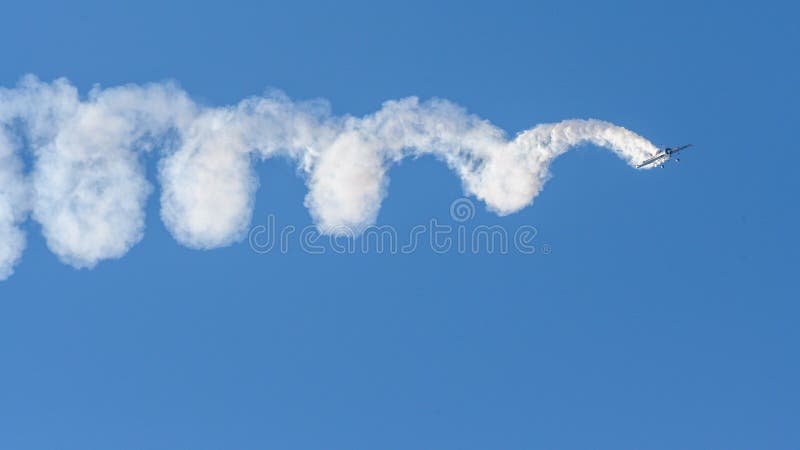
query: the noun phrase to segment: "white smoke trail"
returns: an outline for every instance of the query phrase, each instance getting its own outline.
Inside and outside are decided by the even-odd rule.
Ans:
[[[442,160],[461,177],[466,192],[484,201],[497,214],[510,214],[531,203],[548,178],[550,161],[570,148],[586,142],[612,150],[632,165],[657,150],[649,141],[623,128],[597,120],[573,120],[537,126],[508,141],[503,131],[448,101],[411,98],[386,102],[378,112],[362,118],[332,116],[325,102],[293,102],[280,93],[247,99],[234,106],[214,108],[197,105],[178,86],[166,83],[92,90],[84,100],[65,79],[46,84],[29,75],[14,89],[0,89],[0,279],[9,276],[25,245],[20,225],[28,213],[41,225],[49,248],[63,261],[76,267],[92,267],[102,260],[121,257],[143,237],[145,202],[152,189],[145,176],[142,155],[156,148],[164,155],[159,165],[162,219],[174,237],[188,247],[204,249],[225,246],[241,238],[250,224],[257,181],[251,164],[254,158],[266,159],[278,155],[294,159],[305,176],[309,191],[305,203],[321,231],[328,233],[362,229],[374,222],[386,190],[388,166],[404,157],[431,154]],[[19,150],[24,142],[33,154],[33,168],[23,177]]]
[[[22,166],[20,159],[14,154],[14,145],[4,131],[0,129],[0,281],[11,275],[14,266],[19,259],[25,246],[25,237],[19,226],[24,217],[27,206],[27,187],[23,179],[21,170]]]

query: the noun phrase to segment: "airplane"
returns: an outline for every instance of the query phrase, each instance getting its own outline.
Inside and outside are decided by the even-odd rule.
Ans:
[[[692,144],[688,144],[683,146],[675,148],[667,148],[652,155],[652,157],[642,162],[641,164],[637,165],[637,168],[641,168],[653,164],[659,165],[662,168],[664,168],[664,163],[671,159],[673,155],[683,150],[692,146]],[[679,163],[680,159],[676,157],[675,161]]]

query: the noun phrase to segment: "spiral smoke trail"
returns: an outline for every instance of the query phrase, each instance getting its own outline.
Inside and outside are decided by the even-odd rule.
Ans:
[[[158,177],[161,188],[161,216],[171,234],[183,245],[201,250],[229,245],[243,237],[251,220],[257,181],[251,161],[283,155],[296,161],[305,178],[309,191],[304,202],[322,233],[362,229],[375,221],[388,182],[387,171],[391,164],[407,157],[431,154],[443,161],[462,179],[465,192],[483,201],[489,209],[501,215],[516,212],[532,202],[549,176],[548,168],[553,159],[574,146],[587,143],[610,149],[632,166],[657,150],[648,140],[626,129],[600,120],[569,120],[558,123],[538,125],[509,140],[501,129],[446,100],[421,101],[413,97],[384,103],[380,110],[364,117],[332,116],[325,101],[294,102],[279,93],[249,98],[229,107],[204,107],[192,101],[185,92],[172,83],[121,86],[107,89],[95,88],[83,99],[68,81],[60,79],[48,84],[28,75],[13,89],[0,89],[0,280],[9,276],[22,253],[25,239],[21,226],[28,216],[40,224],[48,246],[62,261],[78,268],[91,268],[102,260],[121,257],[143,237],[145,203],[153,189],[145,174],[142,155],[157,151],[161,156]],[[25,174],[21,156],[23,150],[32,152],[32,168]]]

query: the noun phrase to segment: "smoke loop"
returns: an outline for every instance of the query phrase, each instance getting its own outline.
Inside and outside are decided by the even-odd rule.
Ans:
[[[28,75],[13,89],[0,89],[0,280],[10,275],[24,248],[23,222],[30,217],[41,225],[48,247],[64,262],[78,268],[90,268],[104,260],[121,257],[143,237],[145,203],[153,189],[144,172],[143,157],[154,152],[160,158],[158,177],[161,189],[161,216],[170,233],[184,246],[205,250],[228,245],[247,236],[258,182],[252,162],[281,156],[295,161],[309,189],[304,202],[320,232],[335,235],[360,231],[375,222],[388,185],[388,169],[403,158],[432,155],[444,162],[461,178],[465,193],[485,203],[488,209],[504,216],[531,204],[548,179],[551,160],[571,148],[585,143],[608,148],[632,165],[657,150],[648,140],[626,129],[607,122],[589,119],[538,125],[508,140],[504,131],[448,101],[439,99],[423,101],[413,97],[385,102],[377,112],[363,117],[333,116],[325,101],[295,102],[278,93],[249,98],[231,106],[209,107],[197,104],[173,82],[92,89],[84,99],[68,81],[60,79],[48,84]],[[451,217],[457,221],[471,220],[475,214],[475,202],[465,197],[451,205]],[[21,162],[22,141],[33,156],[32,172],[24,175]]]

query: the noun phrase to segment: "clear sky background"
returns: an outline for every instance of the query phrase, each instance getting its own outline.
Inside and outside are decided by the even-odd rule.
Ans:
[[[791,2],[519,2],[142,2],[5,2],[0,13],[0,85],[11,87],[27,72],[48,80],[65,75],[85,93],[95,82],[105,86],[172,79],[206,105],[226,105],[274,86],[299,99],[326,97],[337,114],[367,115],[387,100],[410,95],[449,98],[513,134],[539,123],[591,116],[625,126],[660,144],[696,144],[669,170],[634,171],[608,151],[587,146],[562,156],[551,166],[554,176],[532,206],[501,218],[480,207],[471,225],[536,226],[536,245],[551,245],[550,255],[437,254],[425,249],[409,255],[255,254],[245,242],[205,253],[178,246],[159,219],[157,190],[149,199],[146,237],[124,258],[79,271],[63,265],[47,250],[37,224],[28,222],[29,246],[14,276],[0,284],[0,449],[437,448],[800,449],[798,225],[796,126],[798,122],[798,8]],[[434,217],[450,224],[448,205],[463,194],[458,178],[433,158],[424,158],[395,165],[378,221],[405,231]],[[303,181],[287,161],[271,160],[257,166],[260,179],[254,226],[272,212],[281,224],[310,225]],[[155,182],[155,159],[148,161],[148,177]]]

